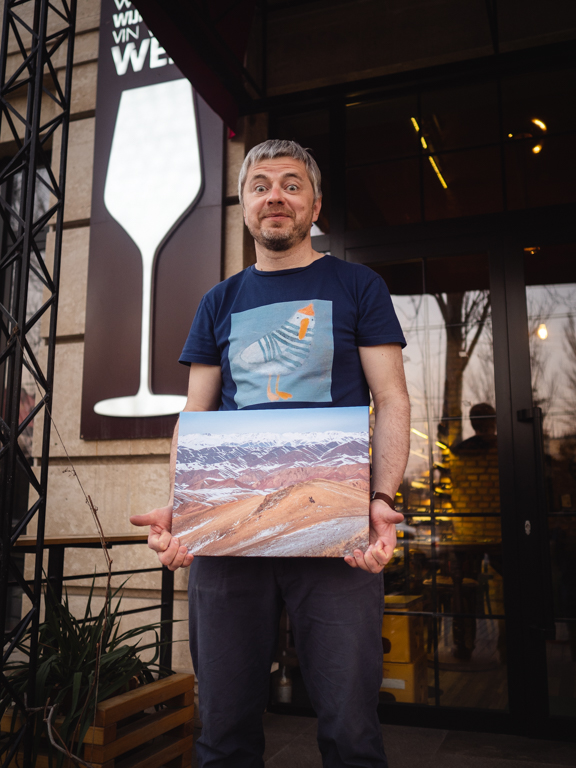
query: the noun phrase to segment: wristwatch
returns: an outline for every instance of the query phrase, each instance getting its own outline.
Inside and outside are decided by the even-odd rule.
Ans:
[[[391,509],[395,510],[395,501],[387,494],[375,491],[372,491],[370,495],[370,500],[380,499],[386,502],[391,508]]]

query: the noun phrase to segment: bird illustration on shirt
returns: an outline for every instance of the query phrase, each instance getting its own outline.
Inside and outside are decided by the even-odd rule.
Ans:
[[[268,375],[267,396],[270,401],[286,400],[291,398],[292,394],[279,390],[280,375],[291,373],[301,367],[309,356],[314,333],[315,317],[313,302],[297,311],[277,329],[263,336],[245,348],[236,358],[236,362],[246,370]],[[276,381],[273,388],[272,384],[272,376],[276,376]]]

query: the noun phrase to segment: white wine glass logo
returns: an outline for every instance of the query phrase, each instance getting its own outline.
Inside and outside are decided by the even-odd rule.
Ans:
[[[186,78],[127,90],[122,92],[113,138],[104,191],[104,202],[108,211],[133,240],[140,250],[143,271],[141,337],[140,381],[138,392],[134,395],[101,400],[93,407],[96,414],[117,417],[146,417],[173,414],[182,410],[186,401],[186,396],[153,394],[151,390],[151,315],[154,261],[160,245],[178,221],[196,201],[202,186],[200,154],[192,88]]]

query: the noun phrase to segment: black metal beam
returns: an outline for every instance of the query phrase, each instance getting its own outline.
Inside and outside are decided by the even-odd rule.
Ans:
[[[6,624],[9,572],[15,573],[24,580],[20,558],[15,557],[15,544],[24,527],[18,525],[15,509],[16,485],[23,480],[39,494],[24,518],[36,517],[37,533],[31,609],[21,621],[17,631],[31,631],[30,671],[26,708],[35,707],[35,665],[41,599],[42,563],[51,421],[47,413],[44,419],[39,479],[33,482],[31,472],[22,471],[23,455],[18,443],[27,418],[19,416],[23,368],[30,370],[38,386],[35,402],[48,409],[52,401],[57,304],[64,206],[64,196],[76,10],[76,0],[5,0],[0,57],[0,126],[5,122],[16,150],[16,156],[0,170],[1,205],[4,257],[0,264],[0,384],[2,391],[0,476],[1,482],[0,535],[0,633],[4,640],[8,635]],[[44,261],[44,229],[49,219],[36,207],[37,192],[41,184],[47,187],[54,201],[50,218],[54,227],[54,256],[51,270]],[[50,317],[46,362],[41,364],[33,354],[28,339],[46,311]],[[43,309],[30,318],[28,310],[29,281],[31,272],[40,277],[49,294]],[[30,767],[32,742],[26,711],[22,711],[22,728],[15,733],[7,750],[7,760],[17,742],[23,744],[23,768]],[[61,133],[59,168],[53,168],[46,144],[56,127]],[[59,76],[52,59],[66,46],[66,66]],[[19,195],[8,198],[16,173],[21,174]],[[20,112],[14,97],[26,92],[26,108]],[[8,54],[12,63],[18,59],[11,75],[7,76]],[[11,659],[9,652],[2,660],[1,675]],[[40,168],[48,168],[48,180],[41,178]],[[46,100],[50,102],[50,118],[46,117]],[[24,126],[24,135],[19,135],[19,126]]]

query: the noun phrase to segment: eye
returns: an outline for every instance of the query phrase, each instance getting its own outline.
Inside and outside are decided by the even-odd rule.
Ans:
[[[287,190],[290,191],[294,191],[292,192],[298,191],[298,186],[295,184],[291,184],[287,186]]]
[[[256,192],[263,192],[267,189],[266,188],[263,184],[260,184],[256,186],[254,190]]]

